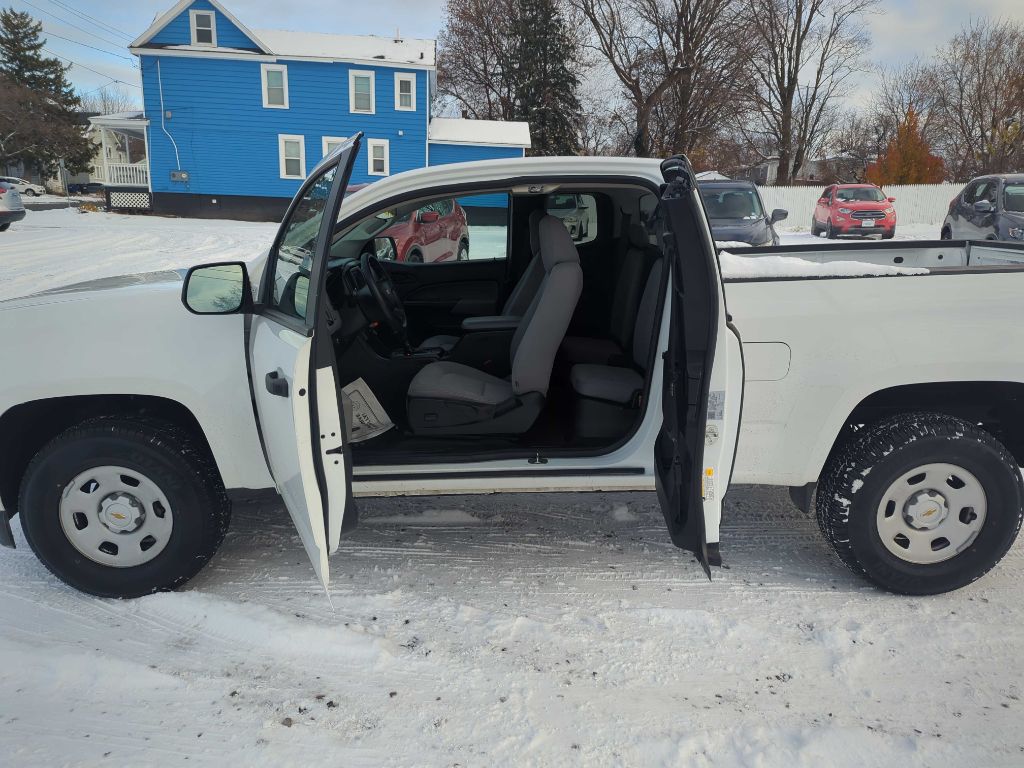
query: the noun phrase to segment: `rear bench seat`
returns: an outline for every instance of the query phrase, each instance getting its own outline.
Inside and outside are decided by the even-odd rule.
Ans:
[[[576,396],[575,409],[575,433],[582,438],[604,438],[624,435],[638,415],[658,318],[659,295],[664,261],[659,258],[652,266],[645,285],[633,326],[632,359],[625,365],[610,365],[590,363],[579,363],[571,367],[570,380]]]
[[[609,338],[598,338],[571,336],[564,338],[561,348],[563,358],[570,365],[581,363],[597,363],[607,365],[627,365],[628,361],[626,354],[627,344],[633,331],[648,266],[652,261],[652,249],[647,231],[642,225],[635,224],[628,227],[628,247],[622,259],[616,279],[615,290],[609,320]]]

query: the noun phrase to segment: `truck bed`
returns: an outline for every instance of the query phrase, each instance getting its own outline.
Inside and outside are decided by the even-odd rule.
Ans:
[[[734,482],[802,485],[816,480],[835,440],[856,407],[867,397],[892,388],[948,382],[1024,382],[1024,244],[948,242],[882,243],[734,250],[730,258],[795,257],[811,263],[806,275],[766,267],[761,275],[744,270],[741,277],[730,276],[723,257],[727,310],[743,344],[746,386]],[[912,271],[916,274],[851,275],[846,267],[852,261],[867,262],[867,269]],[[839,261],[846,263],[835,275],[820,267]]]

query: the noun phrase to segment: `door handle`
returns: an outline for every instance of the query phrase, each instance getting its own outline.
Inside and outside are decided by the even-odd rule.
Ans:
[[[265,385],[268,392],[273,395],[287,398],[289,394],[288,382],[284,377],[282,369],[267,373],[265,377]]]

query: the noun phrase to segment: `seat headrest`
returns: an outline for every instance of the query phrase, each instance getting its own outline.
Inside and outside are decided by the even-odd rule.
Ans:
[[[538,254],[540,249],[539,232],[539,224],[541,220],[545,215],[544,209],[536,209],[530,213],[528,222],[529,226],[530,250],[533,255]]]
[[[630,246],[639,249],[643,249],[650,246],[650,241],[648,233],[645,227],[637,222],[629,226],[627,234]]]
[[[540,251],[545,271],[549,271],[555,266],[562,263],[579,263],[579,256],[571,237],[561,220],[551,215],[545,215],[540,221],[538,227]]]

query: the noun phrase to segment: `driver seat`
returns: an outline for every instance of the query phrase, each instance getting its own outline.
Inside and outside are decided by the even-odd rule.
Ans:
[[[577,251],[567,230],[559,219],[546,214],[538,224],[539,249],[544,271],[539,287],[513,337],[510,349],[511,377],[502,379],[462,364],[444,361],[429,363],[417,373],[410,384],[407,396],[407,412],[410,429],[416,434],[442,435],[521,434],[532,426],[544,405],[555,357],[565,335],[582,290],[582,272]]]

